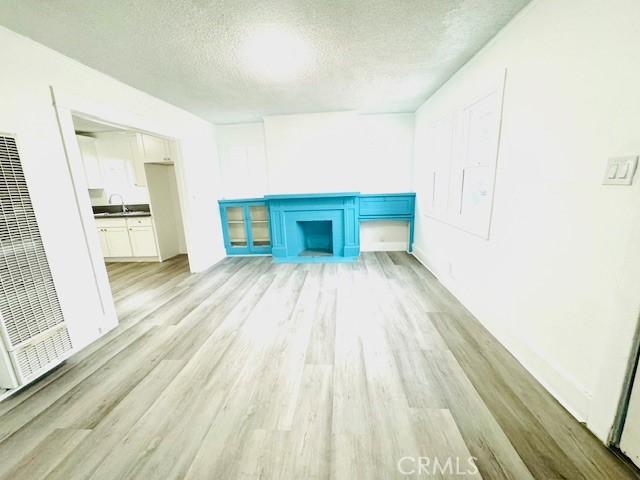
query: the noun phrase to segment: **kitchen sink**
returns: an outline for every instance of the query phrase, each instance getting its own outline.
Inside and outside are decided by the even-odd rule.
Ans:
[[[150,212],[144,211],[129,211],[125,212],[107,212],[94,214],[94,217],[108,217],[115,216],[119,217],[126,216],[131,216],[150,215]]]

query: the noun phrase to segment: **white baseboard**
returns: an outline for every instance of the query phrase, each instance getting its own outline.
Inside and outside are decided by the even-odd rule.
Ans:
[[[565,371],[553,365],[544,358],[542,354],[533,347],[524,343],[521,339],[511,336],[509,340],[503,341],[496,335],[504,346],[561,405],[580,422],[585,423],[587,418],[592,395],[584,389],[580,384]]]
[[[413,252],[410,253],[428,270],[444,285],[444,283],[441,278],[441,275],[437,268],[430,262],[429,262],[426,254],[419,248],[414,246]]]
[[[506,329],[488,323],[477,316],[471,307],[448,280],[434,266],[434,262],[429,261],[428,256],[419,248],[414,248],[413,256],[435,276],[445,288],[477,318],[480,322],[559,403],[574,417],[581,423],[586,421],[591,399],[591,394],[566,372],[547,361],[541,353]]]
[[[146,262],[161,262],[160,258],[157,256],[153,256],[151,257],[105,257],[104,259],[105,263],[125,263]]]

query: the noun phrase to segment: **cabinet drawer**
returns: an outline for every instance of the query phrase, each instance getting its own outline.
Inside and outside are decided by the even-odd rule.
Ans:
[[[376,196],[374,197],[360,197],[360,208],[359,215],[366,217],[408,216],[412,216],[414,211],[414,196]]]
[[[152,219],[149,215],[148,217],[136,217],[128,218],[126,219],[127,225],[127,226],[131,227],[146,226],[152,226]]]
[[[125,218],[96,218],[95,220],[98,228],[121,227],[125,227],[127,226]]]

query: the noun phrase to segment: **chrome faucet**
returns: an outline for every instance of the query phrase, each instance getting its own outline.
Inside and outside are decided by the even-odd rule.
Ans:
[[[124,214],[128,211],[125,205],[123,196],[121,194],[117,193],[114,193],[109,196],[108,203],[111,204],[112,202],[112,198],[115,196],[119,197],[120,199],[121,204],[122,208],[122,213]]]

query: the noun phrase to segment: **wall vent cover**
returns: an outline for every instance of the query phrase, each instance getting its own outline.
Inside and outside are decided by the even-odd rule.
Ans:
[[[39,342],[50,333],[59,336],[61,330],[51,331],[63,325],[64,320],[29,193],[15,139],[9,136],[0,135],[0,329],[8,351],[21,350],[16,355],[23,359],[16,366],[19,370],[23,364],[28,370],[48,357],[51,364],[52,356],[71,349],[71,344],[67,332],[65,342],[60,339],[52,340],[55,344],[48,343],[38,350],[30,341],[37,336]]]
[[[63,325],[52,332],[42,339],[35,340],[13,352],[14,361],[18,368],[18,373],[23,384],[36,377],[47,369],[51,365],[56,363],[73,349],[67,328]]]

